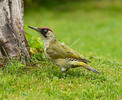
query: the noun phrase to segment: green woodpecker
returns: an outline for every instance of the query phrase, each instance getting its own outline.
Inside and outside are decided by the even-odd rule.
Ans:
[[[45,54],[53,63],[57,65],[61,68],[62,72],[64,72],[68,70],[70,68],[82,67],[93,72],[98,73],[99,73],[99,72],[95,70],[88,65],[87,64],[89,61],[83,58],[82,56],[72,49],[64,44],[65,43],[59,43],[61,42],[57,41],[54,35],[52,30],[50,28],[46,27],[36,28],[38,27],[27,26],[30,28],[35,30],[40,33],[44,41],[44,50]]]

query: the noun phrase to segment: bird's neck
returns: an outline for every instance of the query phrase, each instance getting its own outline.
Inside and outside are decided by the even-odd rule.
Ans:
[[[47,48],[51,42],[52,43],[54,41],[56,41],[56,38],[55,37],[51,37],[47,39],[44,39],[44,47]]]

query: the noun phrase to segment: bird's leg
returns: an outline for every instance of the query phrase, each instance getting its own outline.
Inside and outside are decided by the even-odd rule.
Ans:
[[[61,72],[63,73],[68,71],[69,69],[70,68],[61,67]]]
[[[62,72],[66,72],[68,70],[66,68],[62,67],[61,70]]]
[[[67,76],[67,72],[69,68],[61,67],[61,71],[60,74],[66,77]]]

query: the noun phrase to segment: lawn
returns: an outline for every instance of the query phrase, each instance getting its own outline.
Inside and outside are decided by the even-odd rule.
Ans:
[[[0,99],[3,100],[122,100],[122,84],[121,86],[122,80],[121,81],[122,73],[122,35],[122,8],[119,1],[115,3],[103,2],[73,2],[65,4],[60,4],[56,6],[44,7],[40,7],[40,9],[31,9],[25,12],[25,25],[29,25],[36,26],[40,27],[45,26],[52,28],[56,37],[59,41],[63,42],[80,53],[85,57],[91,61],[90,65],[94,68],[100,72],[100,74],[95,74],[86,70],[81,68],[71,69],[66,73],[61,74],[59,67],[54,65],[44,56],[43,49],[43,41],[40,37],[39,34],[32,30],[25,27],[26,33],[27,38],[33,54],[32,58],[36,65],[30,66],[25,67],[24,65],[17,61],[10,62],[6,68],[0,70]],[[41,54],[36,52],[34,48],[40,48],[42,52]]]

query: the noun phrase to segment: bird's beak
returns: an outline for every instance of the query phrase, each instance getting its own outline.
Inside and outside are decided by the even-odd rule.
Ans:
[[[40,32],[40,28],[31,26],[27,26],[30,28],[39,32]]]

